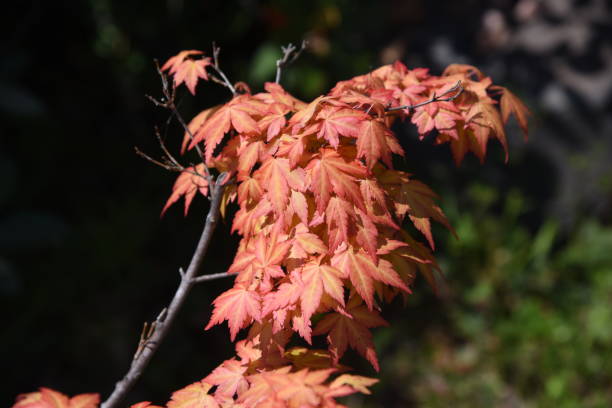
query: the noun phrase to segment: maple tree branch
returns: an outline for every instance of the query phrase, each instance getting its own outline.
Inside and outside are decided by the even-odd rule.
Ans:
[[[419,103],[414,105],[406,105],[394,107],[390,107],[386,109],[386,112],[391,112],[403,110],[413,110],[431,103],[445,101],[451,101],[457,98],[462,93],[464,89],[460,80],[455,85],[440,95],[436,95],[435,92],[430,99]]]
[[[155,131],[155,133],[158,141],[162,150],[166,156],[166,158],[170,160],[173,164],[179,168],[185,169],[184,168],[173,156],[169,151],[165,145],[165,144],[159,132],[159,130],[156,126]]]
[[[215,82],[220,84],[228,88],[231,92],[233,96],[237,96],[238,92],[229,80],[225,74],[220,68],[219,61],[220,47],[217,47],[213,41],[212,47],[213,49],[213,64],[209,66],[211,66],[221,78],[221,79],[213,74],[209,74],[210,78]]]
[[[127,394],[141,376],[169,330],[193,285],[205,280],[210,280],[231,275],[226,273],[221,274],[203,275],[196,278],[197,273],[201,266],[208,248],[212,239],[213,233],[219,220],[221,200],[226,186],[227,173],[220,173],[212,189],[212,197],[204,228],[187,270],[182,273],[180,283],[169,306],[162,311],[154,322],[144,327],[142,332],[137,350],[127,373],[116,385],[110,396],[101,404],[101,408],[115,408],[119,406]],[[211,278],[204,279],[207,275]]]
[[[308,44],[306,40],[303,40],[300,48],[299,49],[291,43],[286,47],[280,46],[283,53],[283,57],[275,62],[277,67],[276,74],[275,83],[280,83],[282,69],[288,66],[297,60],[301,54],[306,48]]]

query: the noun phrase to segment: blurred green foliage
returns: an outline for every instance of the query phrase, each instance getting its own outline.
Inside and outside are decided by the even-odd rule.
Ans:
[[[468,190],[468,207],[445,199],[445,208],[460,239],[447,234],[439,254],[446,277],[439,299],[419,288],[400,317],[390,317],[391,327],[377,331],[376,338],[380,350],[382,371],[381,384],[375,389],[376,399],[361,405],[368,406],[402,407],[411,406],[440,407],[612,407],[612,229],[603,227],[593,220],[586,220],[563,240],[558,237],[556,222],[549,220],[532,233],[521,222],[521,216],[527,207],[523,196],[517,189],[502,196],[495,187],[473,183]],[[493,209],[501,205],[500,214]]]

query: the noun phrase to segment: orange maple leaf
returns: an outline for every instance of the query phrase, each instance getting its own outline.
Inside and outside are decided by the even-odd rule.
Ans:
[[[363,208],[364,204],[356,178],[364,178],[366,174],[365,168],[357,161],[347,161],[335,150],[327,148],[320,149],[318,157],[313,158],[305,169],[310,173],[311,179],[310,187],[314,193],[318,211],[322,213],[325,209],[333,192],[339,196],[354,203],[357,206]]]
[[[154,405],[149,401],[141,401],[143,402],[139,402],[130,406],[130,408],[164,408],[156,405]]]
[[[203,124],[195,135],[189,146],[189,149],[193,148],[196,144],[205,141],[205,158],[208,163],[213,155],[216,147],[221,141],[226,133],[232,128],[240,133],[249,134],[257,134],[260,130],[253,116],[261,114],[262,110],[265,106],[255,100],[249,95],[241,95],[233,99],[227,104],[220,108],[209,118]]]
[[[254,320],[260,321],[261,305],[261,298],[258,293],[241,287],[235,287],[223,293],[213,301],[215,307],[209,323],[205,328],[206,331],[213,326],[227,320],[230,331],[230,337],[233,342],[239,330],[249,324]]]
[[[340,305],[344,306],[344,292],[341,279],[346,276],[342,272],[333,266],[322,263],[322,257],[320,257],[308,263],[302,267],[302,278],[304,282],[305,289],[301,297],[301,308],[305,318],[309,318],[315,312],[319,305],[320,298],[323,291],[337,301]]]
[[[266,131],[267,138],[265,139],[268,141],[277,136],[286,123],[286,119],[285,115],[291,110],[287,105],[279,103],[274,103],[267,108],[268,109],[262,119],[258,123],[259,128],[263,131]]]
[[[323,254],[327,253],[327,247],[319,237],[318,235],[309,232],[309,230],[302,222],[295,227],[295,233],[289,256],[291,258],[303,259],[308,258],[309,255],[318,254]]]
[[[289,177],[290,169],[289,160],[284,158],[269,158],[258,171],[258,178],[265,183],[266,195],[274,207],[277,214],[280,215],[284,212],[289,198]]]
[[[181,146],[181,154],[185,154],[184,153],[187,147],[191,141],[193,136],[198,132],[201,127],[221,106],[215,106],[211,108],[206,109],[198,114],[190,121],[184,134],[183,140]]]
[[[208,393],[212,385],[203,381],[199,381],[185,387],[173,393],[170,400],[167,404],[167,408],[220,408],[220,404],[216,401],[214,397]]]
[[[454,104],[450,102],[434,102],[421,107],[417,108],[411,120],[418,128],[418,132],[421,138],[434,129],[441,130],[453,129],[457,121],[463,120],[463,118]]]
[[[334,251],[344,242],[349,242],[349,237],[354,235],[355,228],[356,214],[354,210],[354,206],[349,202],[338,197],[332,197],[329,201],[325,213],[328,236],[328,244],[330,251]]]
[[[350,245],[343,244],[332,258],[331,264],[342,272],[344,276],[349,278],[354,287],[357,292],[366,303],[369,309],[372,310],[374,299],[374,280],[405,290],[407,293],[409,290],[397,273],[391,266],[382,262],[383,260],[376,262],[363,250],[356,250]]]
[[[198,191],[206,197],[208,193],[208,181],[205,176],[204,170],[205,172],[204,164],[200,163],[194,167],[187,168],[178,176],[173,187],[172,192],[161,212],[161,216],[163,216],[167,209],[181,198],[184,196],[185,200],[184,215],[187,215],[188,211],[193,199]]]
[[[366,120],[361,123],[357,139],[357,157],[365,158],[368,169],[371,170],[381,157],[383,161],[390,169],[392,167],[391,150],[387,143],[387,139],[390,135],[390,130],[379,120]]]
[[[339,144],[339,136],[357,137],[359,129],[359,123],[363,121],[365,115],[361,112],[349,109],[337,108],[331,106],[327,106],[319,111],[317,118],[320,122],[320,129],[317,134],[318,138],[323,138],[327,140],[332,147],[337,148]]]
[[[71,398],[59,392],[45,387],[41,387],[38,392],[27,393],[19,395],[15,403],[11,408],[96,408],[99,406],[100,400],[99,394],[80,394]]]
[[[196,50],[189,50],[187,51],[183,51],[175,56],[170,58],[162,67],[162,71],[169,70],[169,73],[174,76],[174,85],[177,87],[184,82],[191,93],[195,95],[195,88],[199,78],[206,80],[208,80],[208,75],[205,67],[212,64],[211,59],[207,57],[196,60],[190,58],[195,55],[199,55],[204,54],[200,51]]]
[[[327,314],[318,323],[313,331],[313,335],[318,335],[327,334],[327,340],[335,360],[338,361],[343,355],[349,345],[356,350],[368,360],[377,371],[379,371],[379,366],[372,338],[372,334],[368,329],[374,327],[389,325],[376,311],[370,310],[363,305],[359,297],[353,296],[347,305],[346,309],[339,307],[337,312]]]
[[[244,375],[248,367],[243,365],[238,361],[234,359],[230,359],[225,361],[210,374],[201,381],[217,386],[215,393],[216,396],[229,397],[233,397],[237,393],[239,394],[245,391],[248,387],[248,383]]]

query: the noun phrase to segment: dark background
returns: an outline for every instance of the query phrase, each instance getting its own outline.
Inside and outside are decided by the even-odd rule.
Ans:
[[[186,219],[177,205],[162,219],[158,216],[176,177],[134,155],[134,145],[153,155],[158,153],[152,127],[164,126],[169,114],[147,102],[144,94],[160,95],[160,85],[152,60],[164,60],[184,49],[209,50],[213,40],[222,47],[221,65],[233,81],[244,80],[256,91],[273,76],[281,45],[307,38],[312,48],[282,77],[284,86],[306,101],[327,91],[337,82],[399,59],[412,68],[425,65],[436,75],[452,62],[473,64],[523,98],[532,111],[530,141],[525,145],[514,122],[510,122],[510,162],[504,165],[502,147],[490,143],[487,161],[482,167],[472,155],[458,168],[452,164],[449,148],[417,141],[413,128],[396,129],[407,153],[406,169],[434,188],[459,235],[458,241],[438,227],[437,254],[447,278],[438,297],[420,280],[406,308],[394,303],[384,310],[391,327],[375,330],[382,370],[373,396],[348,399],[350,407],[469,406],[516,406],[603,407],[612,405],[612,236],[610,204],[612,193],[612,9],[605,0],[435,1],[200,1],[174,0],[147,2],[102,0],[14,2],[0,17],[4,33],[0,40],[0,300],[4,317],[0,334],[0,362],[6,375],[0,388],[0,405],[9,406],[17,394],[46,386],[71,394],[99,391],[104,399],[128,368],[143,322],[154,318],[169,301],[178,283],[178,267],[187,265],[204,221],[206,202],[198,197]],[[173,330],[128,400],[166,402],[171,392],[201,378],[234,352],[225,326],[203,332],[211,311],[210,302],[231,282],[217,281],[195,287]],[[203,273],[221,272],[230,264],[238,241],[227,222],[218,228]],[[228,98],[227,90],[205,83],[194,98],[181,91],[181,110],[186,117]],[[182,131],[174,122],[167,129],[171,148],[178,149]],[[377,375],[358,358],[349,355],[346,361],[364,375]]]

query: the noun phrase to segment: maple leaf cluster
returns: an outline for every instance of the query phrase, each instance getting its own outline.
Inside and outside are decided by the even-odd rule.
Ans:
[[[278,395],[294,378],[300,378],[300,389],[311,387],[305,378],[326,378],[349,347],[364,356],[377,371],[379,367],[370,329],[387,324],[380,314],[380,304],[410,293],[410,284],[419,272],[434,286],[437,267],[432,251],[435,246],[431,230],[432,219],[453,231],[441,209],[435,203],[437,196],[431,189],[407,173],[394,168],[393,157],[405,154],[390,126],[396,121],[411,121],[416,126],[421,139],[434,130],[436,143],[449,143],[457,165],[468,151],[484,160],[488,139],[497,139],[508,154],[504,124],[512,113],[527,136],[526,107],[508,89],[495,85],[474,66],[451,65],[438,77],[421,68],[410,70],[399,62],[337,84],[331,91],[308,103],[297,100],[276,83],[265,83],[265,92],[239,95],[223,105],[204,110],[192,120],[183,141],[183,151],[201,147],[205,166],[228,173],[236,182],[226,188],[223,206],[235,201],[240,206],[233,220],[232,231],[243,237],[229,271],[237,275],[233,286],[214,300],[214,311],[206,329],[227,320],[232,342],[241,329],[249,328],[246,339],[258,349],[256,372],[234,359],[226,361],[202,382],[199,389],[217,387],[214,394],[219,404],[230,398],[237,403],[252,401],[250,395]],[[286,348],[294,332],[311,345],[313,336],[324,335],[328,346],[324,359],[301,358],[294,362]],[[188,185],[193,178],[181,175],[165,208],[185,194],[185,213],[201,184]],[[268,406],[324,407],[325,391],[316,398],[300,397],[302,402]],[[409,224],[424,236],[427,246],[411,236]],[[285,377],[284,386],[274,387],[276,377]],[[167,62],[165,67],[174,66],[184,53]],[[291,373],[288,364],[302,369]]]
[[[100,401],[99,394],[90,393],[77,395],[71,398],[57,391],[43,387],[42,386],[37,392],[22,394],[18,396],[13,408],[97,408]]]
[[[269,408],[304,408],[308,407],[339,408],[345,407],[336,402],[335,398],[359,392],[370,394],[368,387],[374,384],[377,380],[360,376],[345,374],[336,375],[339,369],[329,368],[329,353],[324,350],[309,350],[297,347],[287,351],[286,355],[291,364],[270,369],[262,360],[262,353],[259,347],[259,336],[251,340],[242,340],[236,344],[237,357],[224,362],[205,378],[173,393],[167,404],[167,408],[248,408],[252,407]],[[132,405],[132,408],[162,408],[145,401]]]
[[[528,109],[508,89],[493,85],[491,79],[470,65],[450,65],[441,76],[431,75],[426,68],[410,69],[398,62],[337,84],[329,93],[304,104],[275,83],[265,83],[265,92],[236,94],[228,103],[202,111],[189,124],[182,145],[182,153],[197,148],[203,161],[180,174],[163,211],[184,196],[186,213],[197,192],[207,196],[209,179],[197,176],[213,169],[228,174],[221,210],[225,215],[228,203],[236,202],[239,208],[233,219],[232,230],[242,237],[229,272],[236,274],[234,285],[214,300],[214,310],[206,329],[227,321],[232,342],[241,329],[249,328],[245,339],[236,344],[237,357],[226,361],[205,378],[174,393],[166,407],[288,407],[292,408],[339,407],[334,398],[357,392],[367,393],[376,380],[341,373],[347,369],[339,362],[349,347],[360,353],[378,371],[379,365],[370,329],[388,324],[381,316],[381,304],[409,294],[414,277],[420,272],[435,288],[436,261],[432,253],[435,245],[431,230],[432,219],[453,231],[436,201],[438,197],[429,187],[394,167],[394,157],[405,154],[391,127],[396,121],[409,121],[416,125],[420,139],[435,131],[435,143],[449,143],[457,165],[469,151],[483,161],[489,139],[497,139],[508,154],[504,125],[513,114],[526,136]],[[206,69],[212,62],[199,51],[189,50],[174,56],[161,68],[173,75],[175,87],[184,83],[193,94],[199,79],[209,79]],[[325,336],[327,350],[287,346],[295,333],[310,345],[314,336]],[[147,401],[131,408],[156,408]],[[414,231],[421,233],[426,244],[414,238]]]

